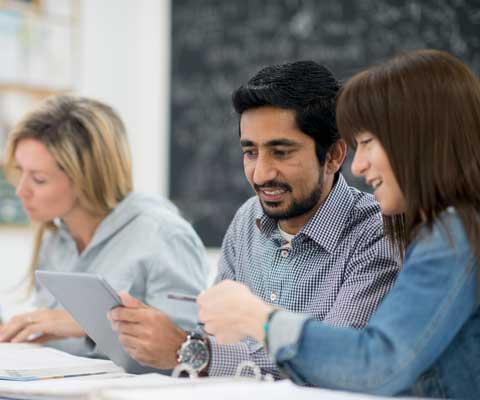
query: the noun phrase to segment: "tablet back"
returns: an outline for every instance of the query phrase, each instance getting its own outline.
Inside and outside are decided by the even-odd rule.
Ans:
[[[163,372],[154,368],[142,366],[128,355],[119,341],[117,333],[113,331],[110,322],[107,318],[107,313],[112,309],[122,304],[118,295],[104,279],[99,275],[83,273],[73,273],[46,271],[36,271],[36,277],[39,282],[46,287],[59,302],[73,317],[95,343],[101,352],[107,356],[115,363],[130,373],[136,373]]]

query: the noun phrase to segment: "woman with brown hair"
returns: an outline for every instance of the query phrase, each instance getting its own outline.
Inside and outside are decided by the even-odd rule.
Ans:
[[[206,285],[208,265],[203,245],[191,226],[180,217],[175,207],[167,199],[133,192],[131,157],[124,125],[114,110],[106,104],[91,99],[69,96],[61,96],[48,99],[22,119],[9,135],[6,152],[6,171],[29,218],[39,224],[29,274],[30,289],[34,289],[36,310],[13,318],[0,329],[0,341],[21,342],[25,341],[48,342],[53,346],[76,354],[95,355],[95,345],[73,319],[43,287],[34,284],[34,271],[38,269],[71,272],[88,272],[102,275],[117,291],[126,291],[148,304],[162,309],[181,325],[190,328],[197,322],[195,310],[167,300],[166,294],[171,291],[198,294]]]
[[[358,176],[363,176],[372,189],[384,215],[388,234],[394,247],[403,253],[404,266],[394,287],[363,330],[329,326],[306,316],[276,309],[252,295],[247,288],[234,282],[224,282],[199,296],[200,318],[209,332],[215,334],[220,342],[229,343],[250,335],[265,342],[276,363],[297,383],[378,394],[398,394],[447,398],[480,398],[480,313],[479,304],[480,220],[480,84],[476,76],[458,59],[444,52],[432,50],[422,50],[407,53],[357,74],[342,89],[337,105],[337,123],[342,136],[356,149],[351,171]]]

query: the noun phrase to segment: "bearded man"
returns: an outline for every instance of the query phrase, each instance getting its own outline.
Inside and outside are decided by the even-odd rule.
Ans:
[[[348,186],[340,171],[346,155],[346,145],[337,131],[335,119],[335,101],[340,85],[328,69],[311,60],[265,67],[232,94],[233,105],[239,116],[239,135],[246,177],[256,194],[238,210],[224,238],[216,283],[227,278],[246,284],[252,292],[274,306],[309,315],[333,325],[363,328],[393,283],[399,270],[400,260],[384,236],[379,206],[371,195]],[[144,305],[127,295],[123,295],[124,307],[115,310],[110,314],[121,341],[132,357],[145,364],[162,369],[172,369],[180,362],[185,363],[201,375],[218,376],[235,374],[238,365],[244,361],[253,361],[264,371],[279,377],[278,371],[263,348],[263,344],[249,339],[234,345],[219,345],[214,338],[199,330],[188,333],[179,328],[161,311]]]

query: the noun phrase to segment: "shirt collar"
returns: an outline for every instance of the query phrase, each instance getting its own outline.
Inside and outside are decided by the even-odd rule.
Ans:
[[[343,176],[339,174],[339,178],[332,188],[326,199],[314,215],[300,231],[293,240],[303,235],[308,237],[324,248],[327,252],[331,253],[335,250],[337,243],[343,230],[351,208],[353,200],[353,196]],[[261,206],[259,212],[257,213],[256,224],[261,233],[269,237],[277,229],[277,221],[265,214]]]

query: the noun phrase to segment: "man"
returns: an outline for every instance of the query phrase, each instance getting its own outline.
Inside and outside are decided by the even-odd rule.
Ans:
[[[240,117],[240,143],[243,151],[245,175],[257,195],[249,200],[238,210],[224,238],[217,280],[231,279],[247,284],[252,292],[273,305],[297,312],[310,314],[316,318],[335,325],[363,327],[393,283],[400,266],[383,234],[380,211],[373,197],[348,186],[339,171],[346,155],[346,145],[337,132],[335,120],[335,98],[339,89],[338,83],[328,69],[313,62],[306,61],[264,68],[233,94],[233,104]],[[177,358],[204,375],[233,375],[241,361],[253,361],[266,372],[278,373],[260,343],[252,339],[230,346],[217,345],[214,338],[196,332],[189,335],[174,325],[165,314],[140,303],[128,295],[122,295],[126,308],[114,309],[111,316],[127,351],[140,362],[162,369],[174,368],[178,363]]]

